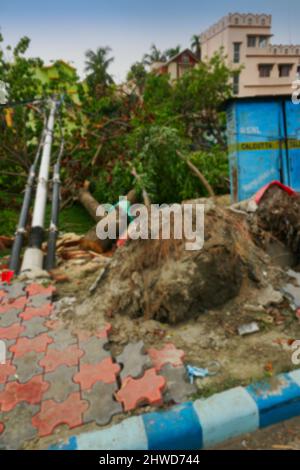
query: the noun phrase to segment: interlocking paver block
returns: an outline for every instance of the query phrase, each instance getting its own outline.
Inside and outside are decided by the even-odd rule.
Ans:
[[[10,300],[15,300],[20,297],[25,296],[25,285],[24,283],[16,282],[12,284],[4,287],[7,294],[7,298]]]
[[[110,352],[105,349],[105,347],[107,344],[107,339],[98,339],[97,337],[93,337],[84,342],[80,342],[80,347],[85,353],[81,360],[81,364],[97,364],[102,360],[110,356]]]
[[[48,350],[46,356],[40,361],[40,365],[45,368],[45,372],[51,372],[61,365],[66,365],[70,367],[79,365],[79,359],[83,356],[84,352],[79,349],[76,345],[72,345],[62,351],[54,349]]]
[[[53,310],[53,306],[52,305],[48,303],[49,304],[45,304],[41,307],[27,307],[24,311],[24,312],[20,314],[20,317],[25,321],[31,320],[32,318],[39,317],[47,317],[51,314]]]
[[[161,370],[159,374],[165,377],[167,385],[166,390],[164,397],[164,401],[167,403],[171,402],[178,404],[186,401],[190,395],[191,395],[197,391],[195,385],[188,382],[188,378],[185,367],[174,367],[170,364],[166,364]]]
[[[54,340],[45,333],[42,334],[32,339],[26,338],[27,337],[18,338],[16,344],[10,347],[9,350],[14,353],[15,358],[21,357],[29,352],[34,351],[37,353],[45,352],[47,348],[47,345],[52,343]]]
[[[71,334],[69,330],[65,328],[60,328],[62,329],[56,329],[48,332],[48,335],[53,339],[53,343],[50,345],[48,349],[64,350],[69,346],[77,344],[77,338]]]
[[[163,348],[159,350],[154,348],[149,348],[148,353],[152,361],[154,368],[158,371],[166,364],[171,364],[175,367],[179,367],[183,365],[183,359],[185,355],[184,351],[178,349],[171,343],[167,343]]]
[[[34,376],[43,374],[43,368],[39,365],[39,361],[44,357],[44,353],[38,353],[31,351],[21,357],[13,359],[13,363],[16,367],[16,379],[21,383],[25,383],[31,380]]]
[[[68,367],[63,365],[54,370],[56,371],[45,374],[44,379],[49,382],[50,386],[48,390],[44,396],[44,400],[48,400],[51,399],[60,402],[65,401],[71,393],[80,391],[80,388],[78,384],[74,383],[73,377],[78,371],[77,367]]]
[[[43,317],[35,317],[30,320],[23,323],[24,330],[21,334],[20,337],[24,337],[31,338],[31,339],[43,333],[48,332],[48,329],[45,325],[45,318]]]
[[[5,364],[0,365],[0,384],[5,384],[10,376],[13,378],[16,372],[16,368],[12,363],[11,361],[7,361],[7,363]]]
[[[16,323],[8,327],[2,328],[0,328],[0,340],[10,340],[18,338],[20,335],[25,329],[26,328],[19,323]]]
[[[46,296],[50,299],[51,299],[56,290],[54,286],[52,286],[44,287],[43,285],[35,283],[32,283],[26,287],[26,291],[30,297],[38,295],[42,295]]]
[[[128,377],[124,380],[121,388],[115,395],[116,399],[123,404],[124,410],[127,411],[133,410],[142,404],[146,403],[150,405],[163,405],[163,399],[162,392],[166,384],[165,378],[156,374],[155,368],[153,368],[146,371],[143,377],[139,379],[135,379]]]
[[[18,382],[8,382],[5,387],[3,391],[0,392],[0,410],[4,412],[12,410],[17,404],[24,401],[30,404],[38,404],[41,402],[44,392],[48,389],[49,385],[48,383],[44,381],[42,375],[33,377],[28,383],[22,384]]]
[[[23,310],[25,307],[27,302],[27,298],[25,297],[21,297],[16,300],[12,302],[10,302],[3,304],[3,302],[0,306],[0,314],[7,314],[13,309],[19,309]]]
[[[109,384],[116,382],[116,377],[120,370],[120,366],[112,361],[111,357],[109,357],[96,364],[80,364],[80,368],[79,372],[75,375],[73,379],[75,383],[79,383],[83,390],[91,389],[94,384],[99,381]]]
[[[38,308],[42,307],[46,304],[50,304],[48,303],[52,300],[46,295],[35,295],[37,296],[29,297],[27,304],[28,307]],[[54,306],[53,309],[54,311]]]
[[[105,425],[109,423],[114,415],[122,413],[122,408],[121,404],[114,400],[113,396],[116,390],[116,384],[108,384],[101,382],[97,382],[90,391],[86,390],[82,392],[82,398],[88,401],[90,406],[83,416],[84,423],[87,423],[95,421],[98,425]]]
[[[116,359],[118,363],[124,365],[120,375],[122,380],[129,376],[133,378],[137,378],[141,376],[147,368],[151,367],[151,362],[149,356],[143,353],[144,345],[143,340],[136,343],[130,343],[126,345],[123,351]]]
[[[41,405],[41,410],[32,419],[32,424],[38,429],[38,433],[40,437],[51,435],[54,429],[59,425],[66,424],[71,429],[83,424],[83,414],[89,406],[87,401],[81,400],[79,391],[69,395],[68,399],[61,403],[58,403],[52,400],[44,401]]]
[[[38,406],[30,406],[26,403],[19,403],[13,410],[8,413],[5,413],[3,417],[3,431],[1,435],[1,428],[0,431],[0,449],[11,450],[17,450],[22,448],[26,442],[36,437],[37,433],[37,429],[33,427],[31,422],[32,416],[38,412],[39,408]]]
[[[0,316],[0,327],[2,328],[7,327],[13,325],[13,324],[21,321],[20,317],[19,319],[19,314],[24,310],[20,309],[10,309],[8,313]]]

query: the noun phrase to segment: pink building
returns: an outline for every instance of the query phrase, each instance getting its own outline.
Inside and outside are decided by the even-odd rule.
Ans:
[[[262,14],[243,14],[236,13],[227,15],[200,35],[202,54],[202,60],[209,60],[215,52],[223,49],[229,65],[236,69],[243,68],[240,72],[235,75],[233,85],[235,94],[239,97],[245,97],[275,95],[286,95],[292,93],[292,83],[300,72],[300,45],[276,45],[271,43],[272,33],[271,29],[272,23],[272,15]]]

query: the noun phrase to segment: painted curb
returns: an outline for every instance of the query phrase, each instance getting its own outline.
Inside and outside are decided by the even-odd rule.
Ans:
[[[208,448],[232,438],[263,428],[300,415],[300,369],[290,373],[282,374],[274,378],[270,381],[257,383],[245,388],[241,387],[234,388],[212,396],[207,399],[202,399],[176,406],[166,411],[150,413],[126,419],[120,423],[109,428],[73,436],[66,441],[49,447],[50,450],[198,450]]]

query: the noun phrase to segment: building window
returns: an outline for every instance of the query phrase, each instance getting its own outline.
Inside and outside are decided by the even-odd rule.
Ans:
[[[264,17],[261,21],[261,25],[264,26],[265,26],[266,22],[265,18]]]
[[[239,63],[240,61],[240,53],[241,43],[233,43],[233,62],[235,63]]]
[[[235,95],[239,94],[239,73],[235,73],[233,76],[233,92]]]
[[[285,49],[285,53],[286,55],[290,52],[289,51],[288,49]]]
[[[254,36],[248,36],[247,41],[247,46],[250,47],[256,47],[256,37]]]
[[[259,70],[259,76],[262,78],[270,77],[273,66],[273,64],[261,64],[258,66]]]
[[[268,43],[268,37],[266,36],[260,36],[259,39],[259,46],[260,48],[264,48],[267,47]]]
[[[279,68],[279,77],[289,77],[292,66],[291,64],[282,64],[278,66]]]
[[[186,65],[186,64],[189,65],[189,63],[190,63],[188,54],[184,54],[182,57],[182,63]]]
[[[296,49],[295,52],[296,55],[299,55],[299,49]]]
[[[277,49],[275,47],[274,51],[273,51],[276,56],[277,53]]]
[[[236,17],[234,21],[236,26],[237,25],[239,24],[239,18]]]
[[[248,25],[252,25],[253,22],[251,17],[250,19],[249,17],[248,21]]]

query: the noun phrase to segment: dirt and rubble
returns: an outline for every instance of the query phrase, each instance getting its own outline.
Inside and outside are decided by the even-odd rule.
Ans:
[[[217,200],[210,199],[199,201],[205,203],[205,242],[202,251],[188,252],[184,249],[184,240],[144,240],[128,241],[126,245],[105,254],[101,254],[80,250],[75,246],[66,248],[71,252],[68,256],[63,255],[55,272],[59,297],[75,297],[75,301],[64,307],[61,314],[63,321],[72,328],[78,326],[94,331],[106,321],[112,322],[111,349],[114,355],[118,355],[129,341],[144,340],[146,348],[151,346],[160,347],[170,340],[186,352],[186,362],[196,366],[204,366],[213,361],[219,361],[221,368],[216,376],[197,380],[200,397],[237,384],[247,384],[255,380],[294,368],[291,359],[291,343],[300,336],[300,322],[289,302],[282,294],[282,288],[289,281],[294,282],[287,273],[287,267],[297,269],[298,261],[296,250],[284,234],[279,223],[271,222],[277,219],[278,210],[266,197],[256,214],[235,213]],[[256,333],[242,338],[238,333],[238,328],[256,321],[260,330]],[[285,208],[281,213],[286,223],[291,214]],[[277,201],[279,191],[273,190],[272,199]],[[293,201],[294,214],[299,203],[296,197]],[[61,252],[67,249],[61,244]]]

